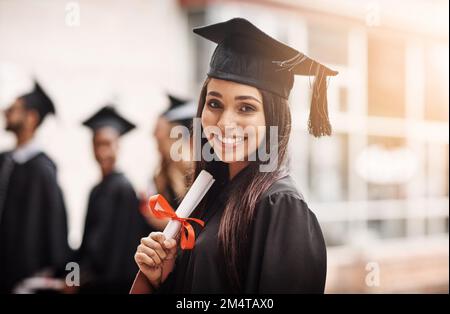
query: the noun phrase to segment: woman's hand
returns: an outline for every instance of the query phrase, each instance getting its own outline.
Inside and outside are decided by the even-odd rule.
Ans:
[[[140,270],[147,278],[153,289],[157,289],[160,285],[166,279],[168,274],[173,270],[176,253],[176,241],[173,239],[166,240],[164,234],[161,232],[152,232],[149,236],[141,239],[141,243],[138,247],[135,256],[135,260]]]

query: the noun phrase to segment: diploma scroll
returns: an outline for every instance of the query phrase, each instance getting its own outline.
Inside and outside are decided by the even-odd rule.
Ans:
[[[202,170],[196,179],[178,207],[176,211],[176,215],[181,218],[188,218],[206,194],[214,182],[215,181],[213,177],[208,171]],[[170,220],[163,233],[167,239],[171,239],[175,237],[178,233],[181,227],[181,223],[176,220]]]

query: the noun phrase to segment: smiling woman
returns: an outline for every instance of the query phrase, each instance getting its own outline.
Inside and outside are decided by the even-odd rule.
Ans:
[[[264,111],[262,95],[257,88],[250,86],[213,78],[207,82],[207,93],[202,110],[201,119],[205,134],[211,146],[222,161],[229,164],[230,168],[230,177],[233,177],[249,163],[248,158],[250,154],[254,153],[263,140],[266,122]]]
[[[217,157],[210,161],[203,158],[195,163],[193,179],[204,169],[212,174],[216,181],[192,215],[206,222],[205,228],[196,230],[197,239],[194,249],[175,254],[174,241],[166,241],[162,233],[153,233],[142,241],[135,255],[136,262],[147,278],[138,277],[131,292],[191,293],[323,293],[326,274],[326,250],[321,230],[315,215],[308,207],[301,193],[297,190],[286,166],[287,149],[291,128],[291,117],[287,99],[296,74],[316,75],[309,126],[314,136],[329,135],[332,130],[327,117],[326,86],[326,77],[337,73],[268,36],[248,21],[236,18],[226,22],[195,29],[196,34],[219,44],[210,62],[211,67],[200,94],[197,115],[201,120],[201,130],[203,134],[200,147],[212,150]],[[272,171],[261,171],[260,166],[269,163],[256,154],[262,148],[266,150],[274,150],[278,156]],[[275,138],[268,133],[272,127],[278,130]]]

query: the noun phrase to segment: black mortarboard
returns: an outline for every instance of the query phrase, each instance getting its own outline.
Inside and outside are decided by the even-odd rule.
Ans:
[[[168,110],[170,110],[176,108],[188,102],[188,100],[179,98],[170,94],[167,94],[168,99],[169,97],[170,105]]]
[[[33,109],[37,111],[40,117],[40,122],[44,119],[46,115],[50,113],[55,114],[55,108],[53,102],[45,92],[37,81],[35,81],[33,90],[31,92],[21,96],[20,98],[24,100],[26,108]]]
[[[107,105],[102,108],[90,118],[83,122],[83,126],[84,125],[92,129],[94,132],[100,128],[105,127],[111,127],[117,130],[121,136],[123,135],[131,130],[135,128],[135,125],[124,118],[118,113],[112,105]]]
[[[168,97],[170,101],[170,105],[168,109],[162,113],[162,116],[166,118],[170,122],[171,122],[189,127],[192,125],[192,120],[196,115],[197,110],[197,106],[194,102],[176,97],[172,95],[168,94]]]
[[[315,76],[312,95],[310,115],[308,124],[310,133],[316,136],[331,135],[331,127],[328,117],[326,90],[327,86],[327,76],[335,76],[338,72],[334,71],[312,59],[300,52],[276,40],[263,32],[247,20],[240,18],[235,18],[224,22],[193,29],[195,33],[218,44],[210,61],[209,77],[233,81],[255,87],[278,95],[287,100],[294,83],[294,75]]]

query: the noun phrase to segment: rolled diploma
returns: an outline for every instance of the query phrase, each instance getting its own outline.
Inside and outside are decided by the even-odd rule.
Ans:
[[[181,218],[188,218],[193,211],[203,198],[214,182],[215,181],[212,175],[206,171],[202,170],[183,199],[176,211],[177,216]],[[181,226],[181,222],[174,220],[170,220],[163,232],[167,240],[175,237],[179,231]]]

